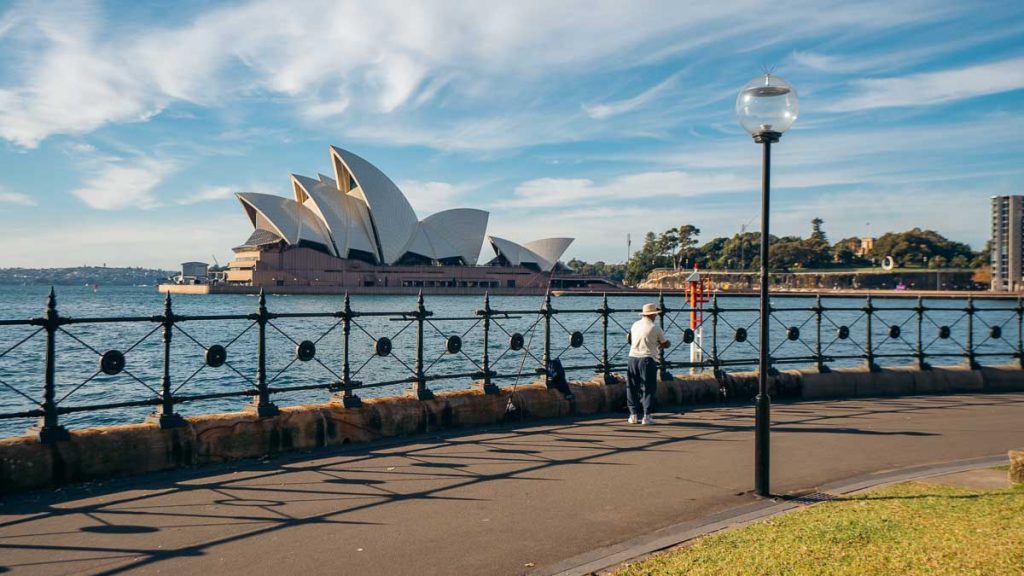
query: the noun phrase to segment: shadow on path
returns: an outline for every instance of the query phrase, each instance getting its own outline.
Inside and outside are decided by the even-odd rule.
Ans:
[[[546,473],[552,469],[582,464],[604,467],[657,466],[658,453],[686,450],[691,442],[750,442],[753,410],[744,404],[694,409],[681,415],[666,415],[655,427],[631,426],[607,416],[423,437],[194,470],[174,472],[0,500],[0,550],[5,558],[0,574],[13,568],[36,569],[48,566],[50,573],[84,569],[100,575],[141,569],[174,559],[202,556],[215,547],[250,540],[254,543],[268,535],[305,526],[389,526],[402,521],[404,511],[392,505],[413,502],[477,502],[499,493],[511,481],[574,493],[575,487]],[[774,431],[796,434],[826,434],[842,436],[896,436],[919,437],[941,436],[939,431],[875,429],[872,424],[901,422],[891,416],[1014,405],[1024,407],[1024,395],[966,396],[776,403]],[[715,488],[719,480],[699,476],[679,479]],[[566,530],[577,522],[567,517]],[[387,508],[388,514],[368,514]]]

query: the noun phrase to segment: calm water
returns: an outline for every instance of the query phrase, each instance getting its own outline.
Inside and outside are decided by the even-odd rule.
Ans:
[[[56,398],[66,407],[154,398],[161,387],[163,336],[157,323],[69,324],[57,336]],[[181,322],[173,335],[171,359],[172,389],[183,395],[249,390],[256,373],[257,332],[251,320],[195,321]],[[336,318],[277,319],[267,331],[267,377],[273,387],[285,387],[336,381],[341,371],[342,330]],[[427,296],[425,305],[435,316],[425,327],[424,360],[428,376],[472,372],[480,369],[483,329],[472,313],[482,306],[482,297]],[[416,325],[396,317],[360,317],[352,331],[350,350],[353,378],[367,384],[409,377],[415,361]],[[0,412],[9,413],[33,409],[42,398],[44,333],[32,326],[0,326]],[[552,322],[552,351],[568,366],[585,366],[571,375],[587,378],[601,357],[602,319],[592,311],[601,305],[600,298],[554,297],[552,306],[561,311]],[[81,319],[116,316],[152,316],[162,314],[163,298],[154,287],[58,287],[57,294],[60,315]],[[492,369],[506,377],[499,384],[511,384],[524,365],[523,381],[529,381],[543,351],[543,326],[535,312],[493,321],[490,339]],[[721,297],[717,344],[720,358],[738,363],[728,370],[750,369],[757,356],[757,300],[750,297]],[[908,364],[913,359],[884,356],[914,354],[918,319],[913,311],[892,309],[913,307],[915,300],[876,298],[872,330],[873,346],[880,365]],[[923,344],[927,353],[949,355],[930,359],[934,365],[962,362],[967,330],[964,300],[925,300],[930,309],[922,322]],[[776,358],[808,357],[814,353],[816,326],[812,298],[775,299],[772,353]],[[1017,341],[1018,321],[1011,301],[978,301],[974,324],[975,351],[1001,355],[979,359],[986,364],[1010,362]],[[822,322],[822,345],[825,356],[863,355],[866,327],[863,299],[824,299],[825,308],[850,308],[825,311]],[[246,314],[256,312],[257,297],[245,295],[181,296],[173,299],[174,313],[185,315]],[[42,316],[48,287],[0,286],[0,319],[25,319]],[[609,352],[613,362],[625,362],[625,332],[648,297],[610,298],[610,307],[621,310],[610,317]],[[267,307],[272,313],[334,312],[343,306],[340,296],[267,296]],[[61,423],[71,428],[141,421],[153,409],[145,407],[61,415]],[[352,309],[359,312],[412,312],[417,304],[414,296],[352,296]],[[666,316],[666,330],[674,345],[669,360],[689,361],[689,346],[682,344],[682,330],[690,325],[688,311]],[[237,410],[249,400],[238,397],[178,404],[176,410],[185,415]],[[117,376],[98,375],[98,353],[113,349],[126,352],[126,370]],[[537,311],[544,301],[541,297],[497,297],[490,298],[493,309]],[[326,401],[330,393],[320,390],[274,394],[274,401],[281,406]],[[227,345],[229,366],[204,367],[204,346]],[[0,437],[21,434],[35,419],[0,419]],[[296,341],[316,341],[316,361],[302,362],[295,360]],[[410,383],[359,390],[362,397],[403,394]],[[428,382],[433,391],[469,387],[469,377]],[[395,351],[388,357],[373,356],[374,339],[383,336],[391,338]],[[523,333],[530,354],[508,351],[509,334]],[[463,337],[463,354],[445,354],[444,341],[449,334]],[[710,315],[706,315],[703,346],[710,353],[712,346]],[[583,347],[569,347],[569,334],[575,330],[584,333]],[[796,342],[785,339],[786,327],[797,326],[802,335]],[[831,366],[850,366],[863,363],[860,359],[837,359]],[[747,342],[734,341],[737,327],[749,331]],[[683,307],[682,297],[666,297],[667,307]],[[836,337],[838,327],[847,325],[851,336],[844,340]],[[951,338],[938,338],[939,326],[950,326]],[[888,337],[892,325],[901,327],[900,338]],[[993,338],[990,327],[1000,325],[1003,334]]]

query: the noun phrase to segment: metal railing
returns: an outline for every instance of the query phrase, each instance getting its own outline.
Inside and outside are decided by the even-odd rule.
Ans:
[[[0,321],[0,334],[17,326],[27,334],[0,340],[0,360],[25,352],[15,377],[0,364],[0,389],[16,395],[25,409],[0,413],[0,420],[39,418],[33,429],[45,443],[68,438],[61,416],[79,413],[155,406],[151,419],[166,428],[185,425],[175,406],[185,403],[235,397],[250,397],[249,408],[262,418],[279,413],[273,397],[292,392],[325,391],[347,407],[361,406],[360,392],[403,385],[418,399],[432,399],[431,383],[442,381],[480,382],[486,394],[500,393],[496,381],[520,377],[523,369],[547,382],[549,361],[564,359],[566,372],[592,372],[608,385],[626,365],[628,327],[640,308],[612,308],[606,295],[597,308],[556,308],[548,295],[539,308],[494,309],[486,295],[481,308],[467,314],[442,316],[428,309],[421,293],[412,310],[355,310],[347,295],[338,310],[322,312],[271,312],[261,292],[255,312],[244,314],[184,315],[175,313],[168,294],[161,314],[151,316],[78,318],[60,315],[52,288],[42,317]],[[835,365],[861,365],[876,371],[881,363],[905,362],[926,370],[933,359],[951,359],[976,369],[984,358],[1013,360],[1024,369],[1024,305],[1021,300],[988,302],[979,308],[972,298],[943,305],[918,299],[910,305],[878,306],[870,296],[860,304],[824,305],[819,295],[811,306],[772,306],[774,333],[769,365],[808,365],[825,372]],[[661,295],[658,321],[674,344],[659,353],[660,375],[668,378],[672,369],[727,371],[757,366],[757,297],[728,296],[729,307],[714,296],[692,326],[690,305],[671,307]],[[111,324],[141,326],[141,335],[117,350],[89,343],[96,335],[73,330],[77,326],[98,328]],[[110,401],[76,400],[90,384],[122,378],[144,393]],[[72,346],[96,363],[80,382],[57,382],[62,354]],[[203,343],[193,325],[240,323],[219,343]],[[229,374],[227,389],[195,390],[199,375],[210,370]],[[25,365],[39,360],[43,376],[41,390],[26,391]],[[319,367],[320,374],[289,383],[284,376],[301,364]],[[398,353],[411,347],[397,342],[409,332],[416,334],[411,359]],[[173,377],[188,357],[200,363],[178,381]],[[128,359],[146,346],[152,354],[135,365]],[[272,353],[267,346],[272,336],[287,346]],[[159,357],[159,373],[148,378],[138,370],[154,369]],[[251,354],[235,352],[243,342],[255,347]],[[42,359],[31,345],[43,339]],[[267,369],[270,356],[284,365]],[[696,348],[698,361],[690,361],[690,348]],[[256,366],[243,366],[254,357]],[[154,341],[162,334],[158,351]]]

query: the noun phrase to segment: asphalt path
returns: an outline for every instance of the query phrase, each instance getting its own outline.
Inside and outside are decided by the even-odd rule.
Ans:
[[[269,574],[520,574],[685,521],[753,503],[753,406],[731,405],[664,413],[654,426],[629,425],[619,415],[466,431],[459,435],[423,436],[404,441],[153,475],[0,499],[0,573],[33,574],[211,573],[256,575]],[[773,406],[772,488],[778,495],[803,492],[831,482],[878,471],[999,454],[1024,447],[1024,392],[787,403]]]

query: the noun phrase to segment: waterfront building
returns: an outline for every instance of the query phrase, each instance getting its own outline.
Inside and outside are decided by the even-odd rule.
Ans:
[[[844,245],[856,256],[862,258],[868,258],[873,250],[875,243],[875,238],[871,237],[852,237],[843,241]]]
[[[992,196],[992,240],[991,244],[992,290],[1001,291],[1017,291],[1024,288],[1024,196],[1018,195]]]
[[[178,279],[179,283],[190,284],[194,284],[206,282],[208,275],[208,264],[204,262],[185,262],[181,264],[181,273]]]
[[[522,243],[486,234],[489,212],[468,207],[441,211],[421,220],[397,185],[377,167],[352,152],[333,146],[329,148],[334,177],[321,174],[314,178],[291,174],[292,198],[260,193],[236,193],[254,232],[234,250],[235,258],[228,264],[223,283],[206,286],[205,292],[251,291],[265,288],[272,292],[365,292],[504,293],[508,294],[541,293],[550,288],[582,288],[594,283],[605,289],[611,286],[606,280],[581,278],[559,261],[573,238],[548,238]],[[485,242],[495,255],[478,265]],[[168,286],[168,291],[186,291]]]

